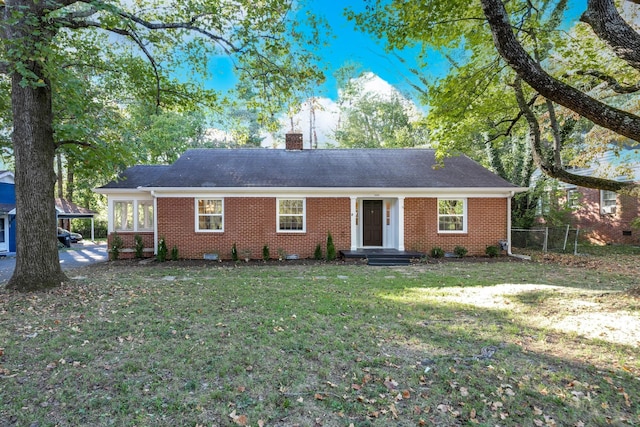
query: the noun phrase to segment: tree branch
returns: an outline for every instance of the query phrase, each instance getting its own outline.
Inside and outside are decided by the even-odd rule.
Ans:
[[[566,183],[577,185],[582,187],[629,193],[633,191],[638,191],[638,184],[623,182],[601,178],[573,174],[567,171],[560,165],[554,163],[550,163],[545,159],[542,148],[540,127],[538,121],[529,105],[525,101],[520,78],[517,78],[513,86],[515,91],[517,103],[527,121],[529,128],[529,140],[532,151],[532,156],[535,163],[541,170],[547,176],[558,179]]]
[[[588,24],[599,38],[606,42],[616,55],[625,61],[633,68],[640,70],[640,36],[620,15],[615,5],[614,0],[588,0],[587,5],[587,9],[579,19]]]
[[[499,53],[521,78],[535,90],[546,98],[574,111],[582,116],[603,127],[610,129],[619,134],[640,142],[640,117],[605,104],[552,77],[528,55],[513,33],[506,10],[501,0],[481,0],[482,7],[492,32],[494,43]]]
[[[594,77],[606,83],[608,88],[619,94],[628,94],[640,91],[640,83],[633,85],[624,85],[619,82],[613,77],[611,76],[596,70],[591,70],[587,71],[576,71],[575,73],[576,75],[589,76]],[[564,75],[569,77],[569,74]]]
[[[62,141],[56,141],[55,144],[56,149],[64,145],[74,145],[92,148],[94,145],[90,143],[85,141],[69,140],[64,140]]]

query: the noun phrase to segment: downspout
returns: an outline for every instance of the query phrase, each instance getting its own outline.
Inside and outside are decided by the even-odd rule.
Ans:
[[[158,227],[157,222],[158,224],[157,217],[157,200],[156,193],[153,189],[150,193],[153,199],[153,216],[154,216],[153,220],[154,227],[153,225],[154,233],[153,231],[154,241],[154,255],[157,256],[158,252]]]
[[[513,254],[512,251],[512,241],[511,243],[512,229],[511,225],[512,217],[511,210],[512,202],[512,198],[515,194],[515,191],[511,191],[507,201],[507,255],[516,258],[526,260],[531,260],[531,257],[529,256],[518,254]]]

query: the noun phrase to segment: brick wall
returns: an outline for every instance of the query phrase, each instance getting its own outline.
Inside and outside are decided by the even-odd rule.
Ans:
[[[616,214],[601,214],[600,190],[578,187],[577,191],[581,192],[580,208],[572,214],[571,222],[573,227],[579,227],[583,236],[592,243],[601,244],[638,244],[640,240],[640,231],[632,229],[630,225],[631,221],[640,215],[640,206],[639,199],[630,196],[618,194]]]
[[[118,232],[117,235],[122,239],[123,245],[118,258],[124,259],[135,258],[135,235],[140,235],[143,240],[143,244],[145,249],[143,253],[143,257],[148,257],[153,256],[154,240],[153,232]],[[111,249],[113,243],[114,233],[108,234],[108,248]]]
[[[350,249],[350,198],[306,198],[306,233],[276,233],[276,198],[233,198],[225,197],[224,202],[224,232],[195,232],[195,203],[193,198],[158,198],[158,229],[159,237],[165,237],[169,250],[176,244],[181,258],[201,259],[205,253],[218,253],[222,259],[230,259],[232,246],[235,242],[240,256],[244,250],[250,251],[252,259],[262,259],[262,247],[268,244],[271,258],[277,258],[280,249],[287,254],[296,254],[303,258],[312,258],[316,245],[320,243],[324,253],[326,249],[327,232],[331,232],[337,250]]]
[[[205,253],[218,253],[222,259],[231,259],[231,247],[235,243],[241,257],[243,251],[249,250],[253,259],[261,259],[264,244],[269,245],[271,258],[277,258],[280,249],[287,254],[296,254],[303,258],[312,258],[318,242],[325,253],[327,232],[331,232],[337,250],[351,249],[350,227],[350,198],[306,198],[306,216],[307,224],[305,233],[276,233],[276,199],[268,197],[262,198],[224,198],[224,232],[195,232],[195,203],[193,198],[158,198],[157,203],[158,236],[165,238],[169,250],[176,245],[181,258],[201,259]],[[500,198],[467,199],[468,232],[464,234],[437,233],[437,198],[406,198],[405,203],[405,249],[427,253],[434,247],[439,246],[449,253],[456,246],[464,246],[470,255],[484,255],[487,246],[497,244],[499,240],[506,239],[507,218],[506,214],[507,200]],[[125,248],[134,248],[134,233],[121,233]],[[144,236],[145,247],[153,248],[153,235],[149,233],[137,233]],[[124,251],[122,258],[134,256]]]
[[[438,233],[437,198],[406,198],[405,203],[405,249],[429,253],[433,247],[439,247],[448,252],[452,252],[455,246],[464,246],[468,251],[468,255],[484,255],[487,246],[496,246],[499,240],[507,239],[507,200],[503,198],[489,198],[467,199],[467,212],[468,218],[467,233],[463,234]]]

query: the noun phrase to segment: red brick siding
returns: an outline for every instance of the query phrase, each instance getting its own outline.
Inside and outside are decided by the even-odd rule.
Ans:
[[[316,245],[321,244],[324,253],[326,246],[327,233],[331,232],[337,250],[350,249],[350,198],[306,198],[306,233],[276,233],[276,198],[224,198],[224,232],[195,232],[195,203],[193,198],[159,198],[157,202],[158,210],[158,235],[165,238],[169,249],[176,245],[182,258],[201,259],[205,253],[217,252],[222,259],[230,259],[232,246],[235,242],[240,255],[245,250],[249,250],[253,259],[262,258],[262,249],[265,244],[269,246],[271,258],[277,258],[279,248],[288,254],[296,254],[303,258],[309,258],[313,256]]]
[[[169,250],[176,245],[181,258],[201,259],[205,253],[217,252],[223,259],[230,259],[232,245],[236,243],[238,251],[249,250],[253,259],[261,259],[263,245],[269,245],[271,258],[277,258],[279,248],[288,254],[296,254],[303,258],[311,258],[318,242],[325,252],[327,232],[331,231],[337,251],[351,248],[350,227],[350,198],[306,198],[306,216],[307,224],[305,233],[276,233],[276,199],[268,197],[262,198],[224,198],[224,233],[195,232],[195,205],[194,198],[158,198],[157,203],[158,236],[166,239]],[[494,245],[507,237],[506,199],[496,198],[468,199],[468,232],[464,234],[437,233],[437,198],[406,198],[405,203],[405,249],[428,253],[436,245],[451,252],[455,246],[463,246],[469,251],[469,255],[483,255],[487,246]],[[137,233],[119,233],[125,243],[124,248],[134,248],[133,236]],[[138,233],[144,236],[146,247],[153,247],[152,234]]]
[[[499,240],[507,239],[507,200],[503,198],[467,198],[467,212],[468,218],[467,233],[463,234],[438,233],[437,198],[406,198],[405,203],[405,249],[429,253],[433,247],[439,247],[448,252],[452,252],[455,246],[462,246],[467,249],[469,255],[484,255],[487,246],[497,245]]]
[[[135,235],[140,235],[143,240],[144,249],[154,249],[154,237],[153,232],[117,232],[117,235],[122,239],[123,243],[122,250],[121,248],[119,258],[124,259],[133,258],[135,255]],[[108,235],[108,246],[110,250],[113,243],[114,232]],[[147,250],[143,252],[143,256],[148,257],[153,256],[153,251]]]
[[[640,242],[640,231],[631,229],[630,222],[640,215],[640,206],[639,199],[630,196],[618,194],[616,214],[601,214],[600,190],[578,187],[577,189],[582,195],[580,202],[581,207],[571,215],[571,225],[580,228],[584,236],[593,243],[602,244],[612,243],[623,244],[636,244]],[[631,232],[631,235],[623,235],[624,231]]]

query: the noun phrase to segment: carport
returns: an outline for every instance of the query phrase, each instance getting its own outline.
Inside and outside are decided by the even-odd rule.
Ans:
[[[58,220],[63,219],[72,219],[91,218],[91,241],[95,241],[94,234],[94,218],[97,213],[87,208],[81,207],[65,199],[60,198],[56,198],[55,201],[56,212]]]

